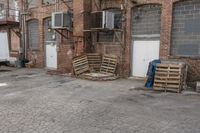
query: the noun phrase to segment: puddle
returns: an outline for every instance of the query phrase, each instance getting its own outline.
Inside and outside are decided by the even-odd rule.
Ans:
[[[34,77],[38,76],[37,75],[37,73],[25,73],[27,74],[19,75],[13,75],[18,79],[26,79]]]
[[[33,75],[37,75],[37,73],[26,73],[28,74],[23,74],[26,75],[30,76]]]
[[[140,90],[145,91],[152,91],[152,89],[150,89],[143,87],[140,87],[136,88],[132,88],[128,90],[132,91],[130,90],[142,91]]]
[[[60,80],[56,82],[60,83],[58,84],[62,84],[67,83],[75,80]]]
[[[141,94],[141,95],[146,97],[147,98],[155,98],[155,97],[149,94]]]

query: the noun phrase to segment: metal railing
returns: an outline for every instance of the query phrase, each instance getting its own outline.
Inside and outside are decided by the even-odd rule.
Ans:
[[[8,21],[15,22],[19,22],[20,12],[21,11],[14,9],[12,9],[8,8],[10,9],[4,9],[0,10],[0,21]]]

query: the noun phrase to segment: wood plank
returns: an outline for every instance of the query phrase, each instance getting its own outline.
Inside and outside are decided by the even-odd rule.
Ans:
[[[85,72],[89,71],[89,66],[88,62],[87,57],[86,55],[81,55],[83,56],[80,56],[73,58],[73,62],[72,60],[74,71],[76,75],[77,76]]]

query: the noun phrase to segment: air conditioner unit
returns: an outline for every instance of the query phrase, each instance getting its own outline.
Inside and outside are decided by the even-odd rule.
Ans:
[[[65,28],[69,30],[72,30],[72,13],[68,12],[56,12],[52,13],[52,27],[50,28],[54,29]]]
[[[92,28],[100,28],[113,29],[114,27],[114,13],[107,11],[102,11],[98,12],[92,13]]]

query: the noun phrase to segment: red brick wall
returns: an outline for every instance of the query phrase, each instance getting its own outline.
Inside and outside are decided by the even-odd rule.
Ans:
[[[45,54],[44,35],[44,27],[43,22],[44,24],[44,19],[48,17],[51,17],[52,12],[59,11],[68,11],[68,10],[67,6],[63,3],[58,3],[57,6],[57,11],[55,5],[42,5],[40,2],[39,6],[31,9],[30,8],[31,14],[32,15],[27,17],[27,21],[31,19],[38,19],[39,21],[39,30],[40,38],[38,38],[39,40],[39,48],[37,51],[33,51],[29,49],[28,50],[28,57],[30,60],[32,56],[33,58],[34,53],[36,53],[36,67],[45,67]],[[58,34],[59,41],[57,41],[58,50],[58,54],[57,58],[58,62],[58,71],[71,73],[71,57],[66,53],[70,50],[71,46],[71,43],[68,43],[67,40],[63,41],[61,41],[62,36]],[[73,5],[68,3],[71,8],[72,6]]]
[[[161,38],[160,51],[160,59],[168,59],[170,56],[171,37],[172,19],[172,12],[173,2],[179,1],[177,0],[172,1],[170,0],[137,0],[136,4],[128,0],[128,4],[124,5],[125,9],[123,12],[123,18],[124,42],[124,50],[119,44],[105,43],[99,43],[95,45],[95,51],[100,53],[115,54],[119,56],[119,71],[120,75],[126,77],[130,76],[131,68],[131,45],[132,41],[131,32],[131,23],[132,11],[135,6],[139,6],[145,4],[160,4],[162,9],[161,20],[161,35],[160,40]],[[98,0],[91,1],[89,0],[74,0],[73,3],[74,25],[73,31],[73,35],[76,41],[74,51],[74,55],[79,55],[85,51],[84,38],[82,38],[85,34],[83,29],[89,29],[90,25],[90,17],[89,12],[103,9],[115,7],[119,8],[123,4],[121,0],[113,0],[112,4],[104,0],[100,7],[96,6],[94,2],[97,1],[97,5],[98,5]],[[43,26],[43,18],[50,16],[52,11],[54,11],[54,6],[41,6],[34,9],[32,15],[27,19],[38,18],[40,25],[40,50],[36,52],[38,53],[38,58],[37,65],[43,67],[44,65],[44,53]],[[67,54],[70,49],[70,45],[66,44],[65,45],[61,42],[59,46],[58,55],[58,68],[63,71],[70,71],[71,67],[71,60]],[[189,66],[189,71],[188,80],[191,81],[200,80],[200,74],[199,69],[200,59],[198,58],[194,59],[188,58],[179,58],[178,60],[184,61],[188,62]],[[66,12],[66,8],[62,3],[59,10],[65,10]],[[123,54],[123,50],[125,51]]]
[[[75,40],[76,38],[75,49],[75,55],[79,55],[85,52],[85,45],[84,41],[85,41],[84,37],[85,33],[84,30],[88,29],[88,28],[90,25],[90,15],[88,13],[90,12],[91,6],[91,0],[76,0],[74,1],[73,2],[73,11],[74,17],[73,22],[74,26],[73,33]]]
[[[126,8],[123,13],[123,27],[125,40],[124,41],[125,53],[124,58],[119,66],[123,66],[119,69],[119,74],[120,72],[121,76],[126,77],[130,76],[131,70],[131,45],[132,41],[131,32],[131,25],[132,9],[136,6],[138,6],[146,4],[160,4],[161,6],[162,11],[161,18],[161,32],[160,42],[161,40],[160,47],[160,58],[163,60],[169,59],[170,55],[171,38],[172,19],[173,7],[173,3],[181,0],[136,0],[137,2],[138,3],[134,3],[130,1],[129,0],[127,5],[124,5]],[[199,63],[200,65],[200,59],[198,58],[172,58],[180,61],[184,61],[188,63],[189,67],[188,77],[188,81],[193,81],[200,80],[200,68]],[[114,54],[119,55],[119,51],[121,50],[121,47],[117,47],[111,43],[110,44],[106,43],[99,43],[95,45],[95,50],[96,52],[105,53],[110,53]],[[99,4],[98,0],[95,0],[92,3],[92,11],[100,10],[103,9],[107,8],[120,7],[121,3],[121,1],[112,0],[112,2],[108,4],[101,4],[101,6],[95,6]]]
[[[10,43],[11,47],[11,51],[19,51],[20,45],[20,39],[16,34],[16,32],[15,34],[12,30],[10,33],[11,41],[11,45]]]

